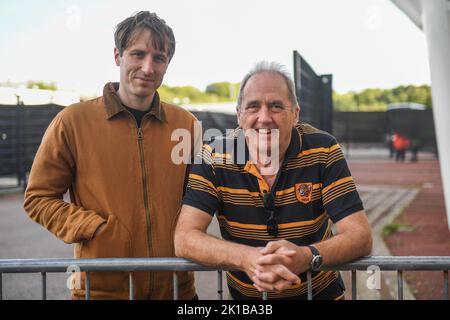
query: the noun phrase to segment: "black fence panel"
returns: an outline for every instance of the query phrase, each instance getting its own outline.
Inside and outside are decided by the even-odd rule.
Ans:
[[[354,143],[383,143],[387,142],[388,137],[395,132],[401,133],[410,139],[419,139],[421,150],[427,150],[433,152],[437,152],[433,114],[431,109],[421,110],[410,110],[400,109],[383,112],[335,112],[333,119],[334,134],[339,142]]]
[[[294,60],[294,78],[297,98],[301,108],[300,116],[302,121],[306,122],[320,129],[331,133],[333,132],[332,121],[333,113],[332,90],[332,75],[317,75],[304,58],[295,50],[293,54]]]
[[[384,142],[388,133],[388,126],[386,112],[334,112],[333,122],[334,134],[339,142],[349,142],[358,143],[362,142],[367,143],[380,143]]]
[[[237,119],[236,115],[222,113],[208,112],[201,112],[192,112],[196,117],[202,124],[203,135],[205,138],[205,132],[211,129],[218,129],[217,134],[211,131],[211,134],[218,135],[219,130],[221,134],[227,134],[226,130],[234,130],[237,126]],[[209,138],[205,140],[210,140]]]
[[[47,105],[30,106],[28,105],[0,105],[0,176],[17,176],[19,186],[24,186],[26,182],[26,175],[31,168],[34,157],[46,129],[56,114],[64,108],[58,105],[51,104]]]

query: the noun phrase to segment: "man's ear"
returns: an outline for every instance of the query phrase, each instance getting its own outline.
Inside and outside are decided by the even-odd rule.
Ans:
[[[236,110],[237,120],[238,125],[240,126],[240,121],[241,111],[239,106],[236,106]]]
[[[295,109],[296,117],[296,122],[299,122],[300,117],[300,113],[301,109],[300,105],[297,105]]]
[[[116,48],[114,48],[114,57],[116,65],[116,66],[120,66],[120,53],[118,49]]]

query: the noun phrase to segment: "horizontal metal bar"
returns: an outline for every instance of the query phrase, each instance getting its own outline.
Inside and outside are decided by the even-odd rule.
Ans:
[[[123,271],[127,272],[138,271],[215,271],[216,269],[212,267],[206,267],[182,258],[109,258],[105,259],[0,259],[0,272],[9,273],[25,273],[48,272],[66,272],[69,267],[77,266],[80,271]]]
[[[402,270],[416,270],[420,271],[443,270],[450,268],[450,256],[372,256],[370,257],[366,257],[344,264],[336,266],[327,266],[320,269],[323,270],[334,270],[338,271],[355,270],[359,270],[366,271],[368,267],[374,266],[374,265],[380,268],[380,270],[393,271],[401,269]]]
[[[66,272],[69,267],[77,266],[80,271],[88,272],[99,271],[122,271],[126,272],[141,271],[213,271],[217,270],[216,268],[203,266],[182,258],[108,258],[106,259],[0,259],[0,273],[21,273],[54,272]],[[335,266],[327,266],[320,269],[323,270],[335,270],[339,271],[354,270],[367,270],[368,267],[376,265],[381,270],[450,270],[450,256],[374,256],[372,257],[365,257],[346,264]]]

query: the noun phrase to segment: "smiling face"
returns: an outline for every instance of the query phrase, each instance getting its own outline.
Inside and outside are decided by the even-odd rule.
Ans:
[[[268,146],[268,153],[271,153],[270,146],[277,146],[279,151],[279,156],[283,157],[289,145],[291,137],[292,129],[298,121],[299,109],[297,105],[293,106],[289,98],[288,88],[285,79],[279,74],[272,72],[262,72],[254,75],[248,80],[243,91],[243,97],[241,105],[237,110],[238,122],[241,128],[246,131],[246,136],[250,131],[250,137],[253,136],[256,142],[248,141],[250,152],[259,152],[259,145],[256,141],[261,141]]]
[[[167,49],[163,50],[155,48],[150,30],[145,29],[136,34],[134,41],[124,50],[122,56],[116,47],[114,51],[116,65],[120,67],[120,78],[119,95],[123,103],[128,106],[133,108],[140,109],[150,106],[155,92],[162,82],[168,66],[169,60],[167,53]]]

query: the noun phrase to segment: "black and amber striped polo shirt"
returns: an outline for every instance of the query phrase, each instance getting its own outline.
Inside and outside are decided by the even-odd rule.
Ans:
[[[214,138],[211,143],[205,144],[192,167],[186,192],[183,203],[195,207],[212,215],[217,214],[223,239],[251,246],[263,247],[270,241],[285,239],[301,246],[318,242],[333,237],[331,225],[351,214],[364,209],[341,149],[335,138],[329,134],[304,123],[300,123],[293,129],[291,141],[279,171],[276,183],[271,190],[275,196],[275,214],[278,225],[278,234],[276,239],[268,234],[266,223],[269,215],[263,206],[263,194],[269,191],[269,187],[249,158],[247,148],[244,143],[244,158],[239,151],[239,137],[243,137],[243,131],[239,128],[226,136]],[[342,296],[344,288],[339,273],[332,271],[313,272],[313,299],[334,299]],[[245,272],[228,272],[227,276],[229,291],[235,299],[256,299],[262,297],[261,293],[255,288]],[[301,274],[302,283],[280,293],[270,292],[269,298],[307,299],[306,274]]]

